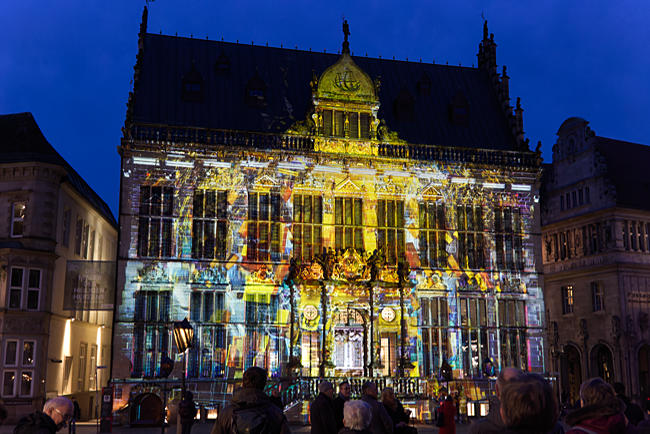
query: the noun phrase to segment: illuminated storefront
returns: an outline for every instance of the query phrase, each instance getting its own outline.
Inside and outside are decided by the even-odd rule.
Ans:
[[[381,376],[438,377],[443,361],[451,366],[455,378],[484,378],[487,363],[543,372],[543,300],[537,274],[539,153],[531,152],[517,127],[522,112],[505,116],[490,88],[492,41],[485,36],[482,69],[351,58],[346,35],[341,56],[149,35],[141,31],[142,55],[136,68],[136,87],[121,148],[122,164],[120,287],[115,333],[114,379],[158,377],[162,357],[177,358],[172,337],[172,322],[187,317],[195,329],[195,343],[187,357],[188,382],[238,378],[248,366],[264,366],[273,377],[302,376]],[[163,123],[142,108],[142,99],[154,98],[151,73],[164,44],[199,44],[211,48],[208,70],[193,62],[179,83],[178,104],[198,119],[220,108],[211,104],[211,86],[243,67],[237,63],[249,48],[288,65],[285,69],[251,67],[252,78],[244,80],[243,99],[230,113],[217,115],[232,127],[191,121]],[[490,112],[478,113],[471,89],[447,91],[441,115],[452,133],[480,143],[451,145],[420,142],[414,134],[427,125],[425,102],[436,98],[438,73],[475,80],[486,89]],[[380,83],[381,68],[402,68],[413,76],[417,98],[405,94],[384,69],[385,84]],[[296,82],[290,55],[313,65],[311,79]],[[291,111],[290,121],[279,119],[277,104]],[[489,130],[498,130],[495,141],[490,143]],[[381,99],[391,88],[395,99]],[[237,126],[256,121],[259,128]],[[168,102],[158,101],[161,113]]]

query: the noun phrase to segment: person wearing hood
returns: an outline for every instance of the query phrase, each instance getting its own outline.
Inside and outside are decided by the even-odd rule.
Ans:
[[[42,411],[38,411],[21,418],[14,429],[14,434],[54,434],[66,426],[74,416],[74,406],[70,399],[63,397],[56,397],[47,401],[44,406]]]
[[[264,392],[267,379],[267,371],[258,367],[251,367],[244,372],[243,377],[242,387],[234,392],[230,404],[220,411],[210,434],[240,434],[258,432],[262,432],[270,434],[290,434],[288,423],[281,409],[276,406]]]
[[[571,428],[566,434],[577,434],[592,433],[596,434],[615,433],[626,433],[628,422],[624,414],[625,406],[623,402],[617,398],[613,387],[600,378],[596,377],[585,381],[581,386],[579,391],[581,407],[566,416],[565,421]]]

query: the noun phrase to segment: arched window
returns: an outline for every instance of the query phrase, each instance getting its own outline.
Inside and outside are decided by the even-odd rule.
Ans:
[[[604,344],[598,344],[592,349],[591,356],[591,366],[592,376],[596,377],[600,377],[608,383],[614,383],[614,369],[612,353]]]

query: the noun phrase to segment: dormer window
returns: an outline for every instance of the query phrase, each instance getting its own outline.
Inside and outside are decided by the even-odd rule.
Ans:
[[[230,59],[226,56],[224,52],[222,51],[216,61],[214,66],[215,72],[215,73],[220,74],[226,74],[230,72]]]
[[[431,81],[427,74],[425,72],[420,79],[417,84],[417,90],[419,95],[422,96],[426,96],[430,95],[431,85]]]
[[[203,102],[203,80],[201,75],[197,69],[195,64],[193,62],[190,70],[184,75],[182,82],[182,99],[189,102]]]
[[[256,71],[255,75],[250,79],[246,86],[245,95],[246,102],[249,106],[254,107],[260,108],[266,106],[266,91],[267,87],[265,83],[259,75],[260,74]]]
[[[322,110],[322,132],[323,136],[336,137],[347,137],[355,139],[366,139],[370,137],[370,116],[368,113],[350,112],[346,112],[338,110]],[[347,132],[346,129],[346,116],[347,118]]]
[[[414,100],[410,92],[404,87],[400,92],[393,104],[393,109],[395,118],[400,121],[409,121],[413,119],[414,113]]]
[[[459,90],[454,97],[449,105],[449,114],[450,122],[456,125],[465,126],[467,125],[469,114],[468,102],[464,94]]]

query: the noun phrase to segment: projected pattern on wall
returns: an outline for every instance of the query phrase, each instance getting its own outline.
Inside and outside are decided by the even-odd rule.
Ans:
[[[338,62],[312,81],[314,111],[281,136],[241,136],[221,131],[208,132],[209,147],[193,142],[132,141],[123,153],[123,233],[128,233],[128,260],[121,262],[113,378],[144,378],[157,376],[162,356],[175,356],[171,322],[187,317],[195,328],[195,343],[187,358],[188,378],[238,378],[249,366],[263,366],[275,377],[298,372],[304,376],[398,375],[437,377],[445,360],[459,379],[483,377],[486,362],[543,372],[543,298],[535,268],[538,163],[535,158],[499,154],[487,165],[478,156],[475,164],[463,153],[429,151],[415,159],[412,148],[376,118],[379,106],[376,85],[344,52]]]

